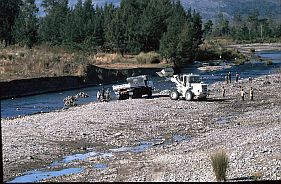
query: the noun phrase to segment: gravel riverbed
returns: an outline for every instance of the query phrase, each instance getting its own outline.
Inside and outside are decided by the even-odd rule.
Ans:
[[[281,180],[281,96],[281,74],[277,73],[253,79],[252,84],[245,80],[229,84],[218,82],[209,86],[210,94],[207,101],[199,101],[171,100],[166,93],[154,94],[152,98],[146,98],[99,103],[95,102],[67,109],[46,113],[25,116],[12,119],[1,119],[3,165],[4,175],[4,181],[9,181],[18,176],[22,175],[27,171],[38,169],[58,170],[68,168],[82,168],[81,172],[74,174],[58,176],[41,180],[49,182],[76,182],[119,181],[215,181],[215,176],[212,170],[210,155],[219,148],[224,149],[229,157],[229,167],[227,171],[227,181],[253,180],[252,176],[260,174],[262,180]],[[97,153],[108,153],[106,154],[94,154],[82,159],[51,166],[54,161],[59,161],[69,155],[89,153],[92,149]],[[254,100],[251,102],[247,93],[244,101],[240,101],[240,85],[249,93],[250,86],[254,88]],[[220,89],[225,84],[226,96],[222,97]],[[136,148],[142,146],[140,151],[128,151],[128,148]],[[97,164],[103,164],[103,168],[93,167]]]

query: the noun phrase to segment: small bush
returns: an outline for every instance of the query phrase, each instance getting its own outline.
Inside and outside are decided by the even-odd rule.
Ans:
[[[226,171],[228,167],[229,159],[225,151],[221,149],[217,151],[212,155],[211,156],[211,162],[216,178],[217,181],[226,181]]]
[[[5,55],[1,54],[0,55],[0,59],[2,59],[6,60],[7,58]]]
[[[159,54],[155,52],[150,52],[146,53],[142,52],[140,54],[136,56],[136,59],[139,64],[156,64],[160,63],[161,59],[160,54]]]
[[[241,65],[245,64],[245,61],[242,59],[236,59],[234,63],[236,64],[234,65]]]
[[[262,172],[258,171],[254,173],[253,174],[253,179],[256,181],[262,178],[263,174]]]
[[[11,60],[13,60],[13,55],[8,55],[8,59]]]
[[[267,60],[266,63],[268,65],[272,65],[272,63],[273,65],[272,60]]]

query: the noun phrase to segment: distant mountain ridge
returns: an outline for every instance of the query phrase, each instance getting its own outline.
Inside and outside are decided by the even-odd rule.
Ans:
[[[194,9],[200,13],[203,19],[207,20],[210,19],[214,20],[220,12],[230,19],[234,16],[236,12],[240,12],[241,15],[246,15],[250,12],[255,10],[259,11],[261,17],[267,17],[271,14],[274,19],[281,21],[281,0],[180,0],[183,6],[187,9],[191,8]],[[106,3],[112,3],[116,6],[119,6],[121,0],[93,0],[93,5],[103,6]],[[69,6],[71,7],[76,4],[77,0],[69,0]],[[42,0],[36,0],[37,5],[41,4]],[[40,9],[42,14],[43,9]]]

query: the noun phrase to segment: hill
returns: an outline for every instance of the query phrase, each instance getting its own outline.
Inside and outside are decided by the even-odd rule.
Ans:
[[[274,19],[281,21],[281,0],[187,0],[180,0],[183,5],[186,9],[190,8],[194,9],[199,12],[204,20],[208,19],[212,19],[214,20],[217,16],[219,12],[221,12],[230,19],[234,16],[236,12],[240,12],[242,15],[246,15],[250,12],[257,10],[259,11],[261,17],[267,17],[271,14]],[[121,0],[93,0],[93,5],[103,6],[106,3],[112,3],[116,6],[118,6]],[[76,4],[77,0],[69,0],[69,6],[71,7]],[[37,5],[40,6],[42,0],[36,0]],[[42,7],[40,8],[40,15],[44,15]]]

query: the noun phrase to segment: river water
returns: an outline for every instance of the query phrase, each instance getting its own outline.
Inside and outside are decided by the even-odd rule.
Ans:
[[[82,91],[87,93],[91,97],[87,98],[79,98],[77,102],[78,105],[96,101],[96,93],[102,86],[96,86],[92,87],[74,90],[69,90],[60,92],[48,93],[44,94],[25,97],[1,100],[1,118],[13,117],[43,112],[49,112],[55,110],[62,109],[64,105],[63,100],[66,96],[76,95],[78,93]],[[264,75],[270,74],[275,72],[277,68],[281,68],[281,51],[265,51],[257,53],[257,54],[265,58],[271,59],[273,63],[272,65],[266,65],[265,62],[252,61],[243,65],[237,66],[233,66],[232,68],[223,70],[215,71],[202,71],[198,70],[196,66],[191,66],[184,69],[181,73],[191,73],[200,74],[202,77],[204,82],[210,84],[215,82],[224,80],[224,78],[227,72],[231,71],[233,79],[237,71],[240,75],[241,79],[245,79],[249,77],[255,78]],[[159,92],[166,89],[170,89],[174,84],[162,78],[158,77],[153,77],[151,78],[154,83],[155,89],[154,93]],[[108,87],[112,92],[112,85],[105,85],[103,86],[106,90]],[[113,91],[110,95],[114,97]]]

